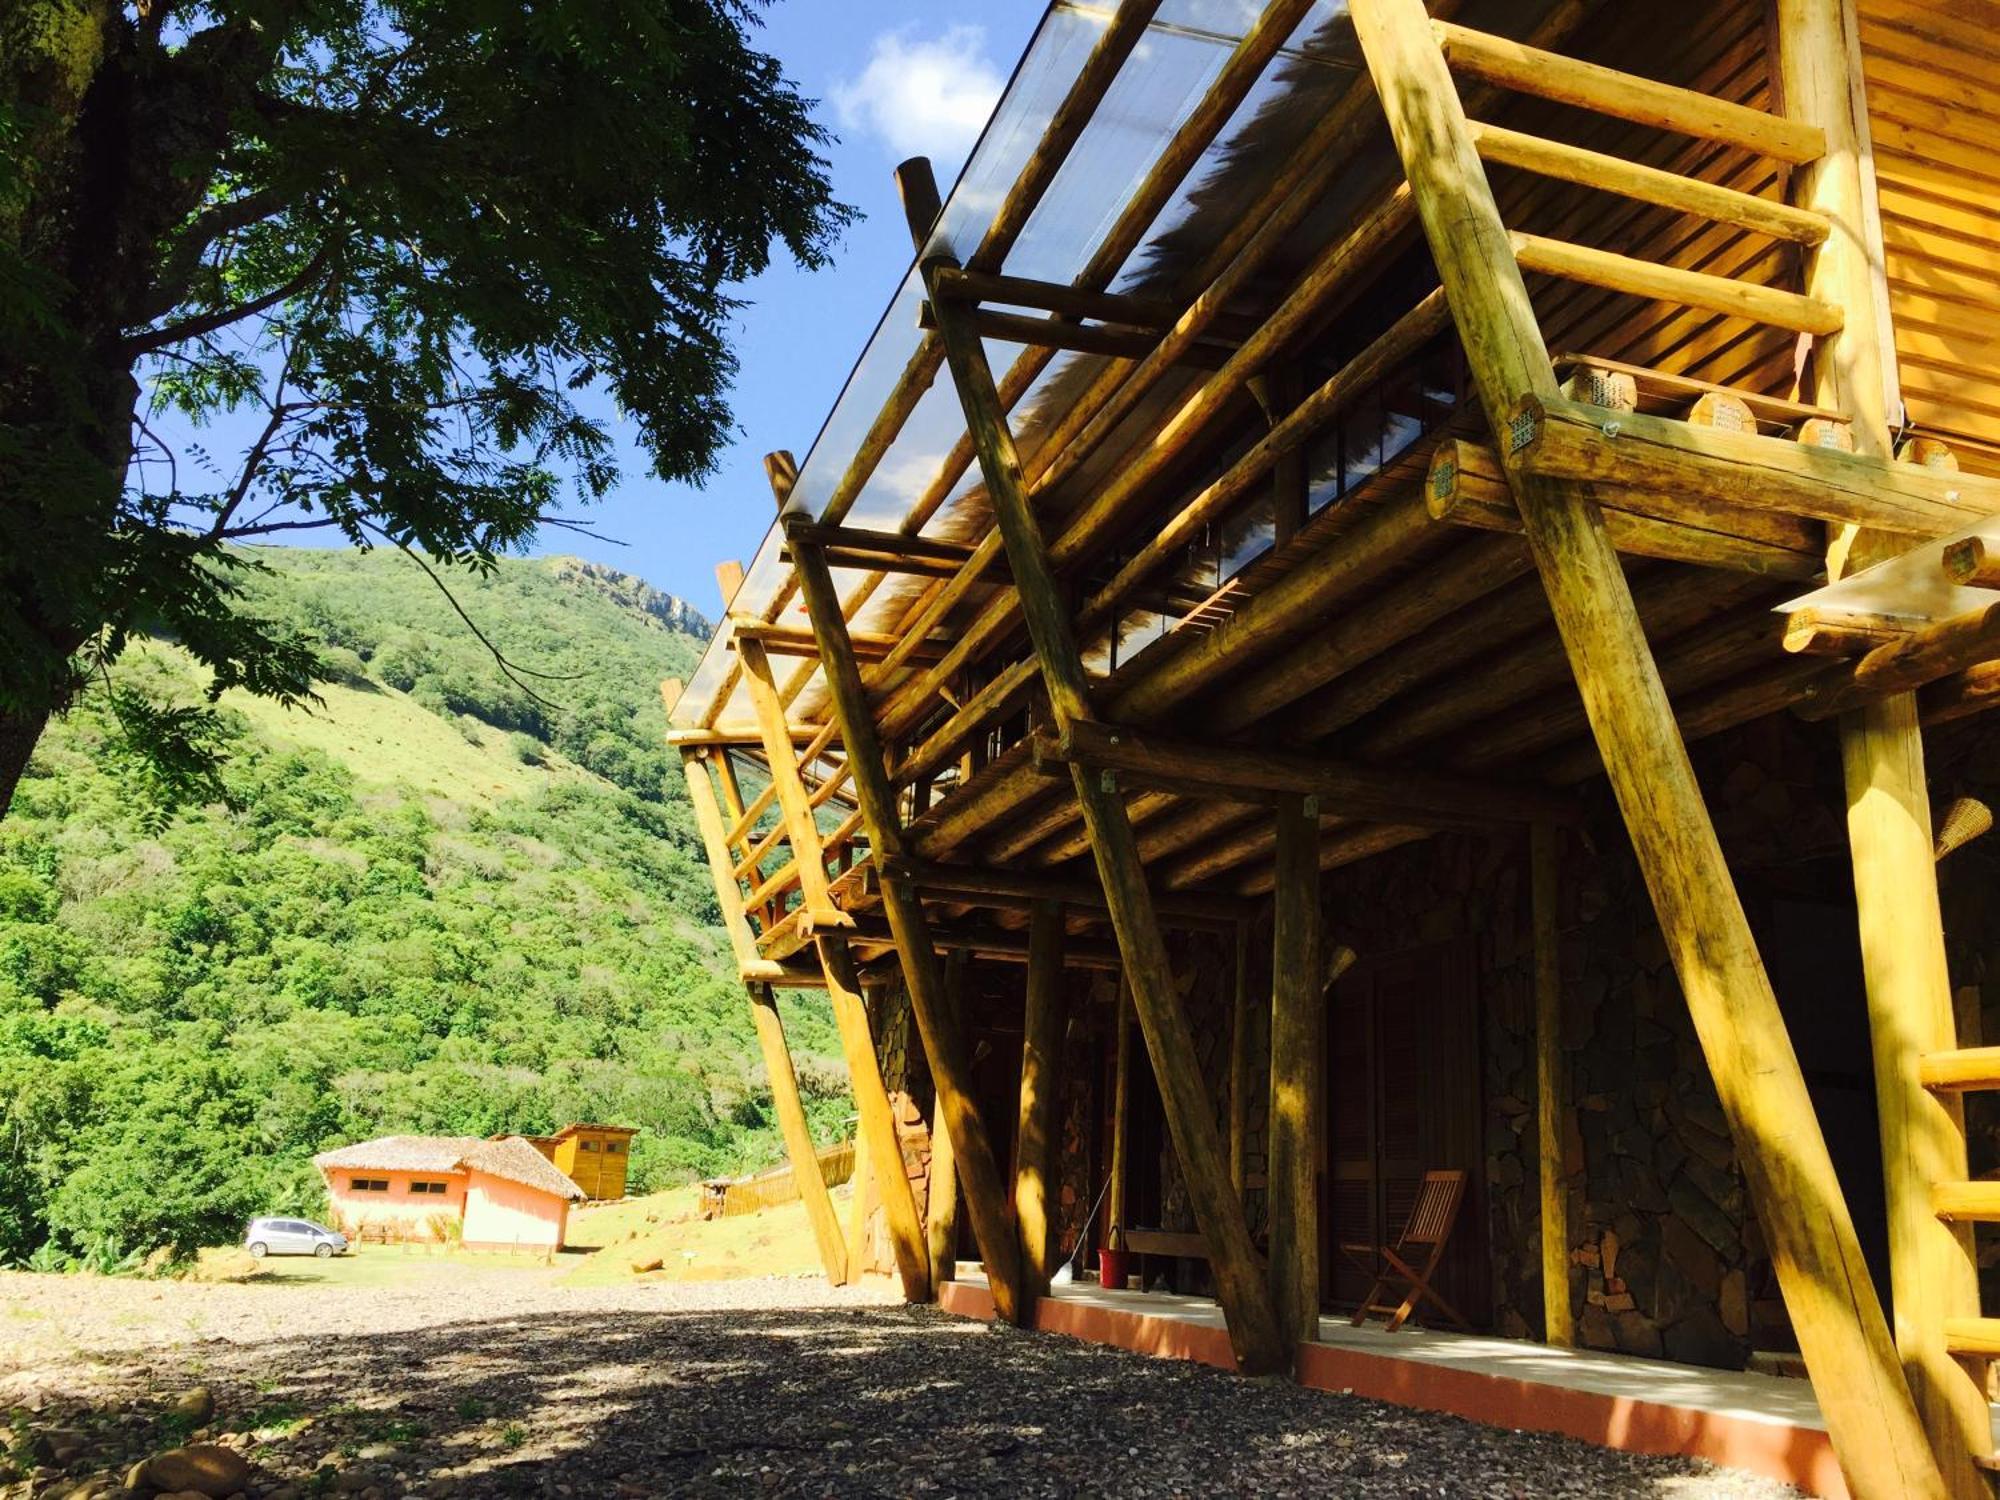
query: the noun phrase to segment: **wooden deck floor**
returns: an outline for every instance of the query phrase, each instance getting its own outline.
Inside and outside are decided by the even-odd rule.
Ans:
[[[1561,1349],[1517,1340],[1406,1328],[1392,1336],[1376,1325],[1354,1329],[1344,1318],[1326,1318],[1298,1361],[1301,1383],[1512,1428],[1551,1431],[1625,1451],[1692,1456],[1784,1480],[1813,1495],[1841,1500],[1848,1495],[1811,1387],[1803,1380],[1708,1369],[1600,1351]],[[1058,1288],[1038,1309],[1036,1327],[1161,1357],[1184,1358],[1233,1369],[1233,1360],[1219,1307],[1209,1298],[1109,1290],[1081,1281]],[[941,1305],[962,1316],[991,1317],[991,1302],[976,1267],[961,1267],[961,1280],[939,1287]]]

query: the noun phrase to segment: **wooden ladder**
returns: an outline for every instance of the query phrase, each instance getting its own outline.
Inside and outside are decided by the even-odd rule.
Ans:
[[[2000,1045],[1942,1050],[1925,1054],[1919,1060],[1919,1079],[1924,1088],[1943,1098],[1976,1091],[2000,1091]],[[1951,1181],[1932,1184],[1932,1206],[1939,1218],[1952,1223],[2000,1223],[2000,1181]],[[1982,1361],[2000,1358],[2000,1318],[1982,1316],[1945,1319],[1944,1332],[1946,1345],[1956,1357]],[[1995,1467],[1991,1459],[1981,1458],[1985,1467]]]
[[[1657,129],[1743,149],[1795,167],[1824,155],[1825,135],[1817,126],[1441,21],[1432,26],[1451,71],[1510,92],[1525,94]],[[1469,124],[1471,141],[1483,164],[1507,166],[1804,246],[1822,244],[1832,231],[1828,219],[1816,212],[1619,157],[1476,121]],[[1627,295],[1670,302],[1820,338],[1839,331],[1845,318],[1840,306],[1801,293],[1673,266],[1534,234],[1510,231],[1512,247],[1521,272],[1559,278]]]

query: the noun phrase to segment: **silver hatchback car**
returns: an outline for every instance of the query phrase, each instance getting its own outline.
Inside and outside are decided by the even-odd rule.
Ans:
[[[300,1254],[325,1258],[346,1253],[349,1247],[345,1235],[310,1221],[288,1218],[266,1217],[251,1220],[246,1228],[244,1246],[253,1257],[262,1258],[268,1254]]]

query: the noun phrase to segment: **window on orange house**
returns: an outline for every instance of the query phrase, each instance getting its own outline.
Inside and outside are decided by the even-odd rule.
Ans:
[[[409,1191],[413,1194],[444,1195],[447,1190],[447,1183],[440,1181],[412,1181],[409,1186]]]
[[[364,1178],[353,1178],[350,1183],[350,1190],[358,1192],[387,1192],[389,1188],[389,1183],[387,1179]]]

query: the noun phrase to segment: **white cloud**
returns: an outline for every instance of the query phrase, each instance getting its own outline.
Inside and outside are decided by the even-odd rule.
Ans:
[[[898,158],[929,155],[943,176],[967,156],[1004,89],[1004,76],[984,57],[985,29],[972,25],[953,25],[936,38],[918,37],[908,27],[884,33],[875,38],[867,65],[857,78],[837,82],[831,96],[843,128],[876,134]]]

